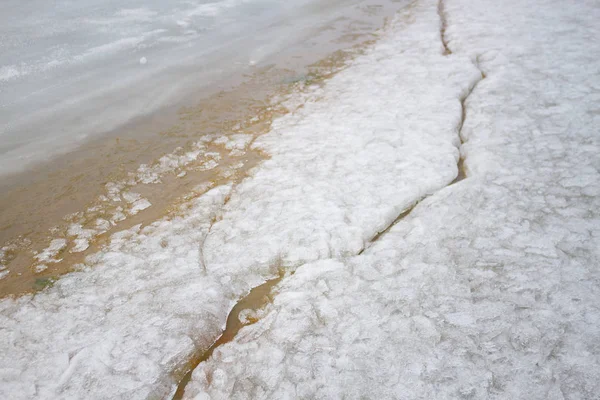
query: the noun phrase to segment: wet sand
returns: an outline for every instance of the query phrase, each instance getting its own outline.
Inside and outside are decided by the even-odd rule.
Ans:
[[[139,224],[147,224],[172,212],[182,201],[199,195],[211,185],[241,181],[266,155],[250,150],[234,155],[218,144],[208,143],[203,152],[219,154],[218,167],[208,170],[202,168],[203,159],[161,175],[159,183],[138,183],[125,187],[122,191],[131,190],[149,201],[153,206],[112,224],[106,231],[91,237],[88,249],[77,251],[71,243],[54,256],[55,262],[45,264],[47,269],[38,272],[34,269],[41,264],[33,258],[55,238],[69,237],[69,226],[76,223],[86,228],[101,220],[108,220],[117,205],[100,199],[107,196],[107,182],[128,182],[141,164],[155,165],[165,154],[183,154],[204,138],[236,133],[249,134],[254,138],[268,130],[272,119],[288,111],[277,105],[277,99],[305,84],[317,84],[339,68],[373,38],[373,34],[396,9],[392,2],[374,2],[350,18],[342,18],[331,26],[326,26],[311,39],[295,48],[290,48],[269,60],[270,64],[256,66],[251,74],[232,76],[175,105],[146,117],[141,117],[66,155],[0,181],[0,250],[0,262],[9,272],[0,282],[0,297],[41,290],[59,276],[74,269],[89,254],[99,249],[112,233]]]

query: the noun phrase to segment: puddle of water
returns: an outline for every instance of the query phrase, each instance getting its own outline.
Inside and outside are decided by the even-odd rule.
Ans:
[[[267,281],[251,290],[249,294],[240,300],[233,308],[227,317],[226,326],[222,334],[213,344],[210,348],[194,356],[180,371],[186,374],[181,379],[176,392],[173,397],[173,400],[182,400],[185,389],[191,378],[194,371],[200,363],[209,359],[216,348],[233,340],[243,326],[251,325],[259,320],[251,317],[247,318],[240,318],[240,312],[247,310],[256,311],[262,309],[268,304],[272,302],[274,294],[272,293],[273,287],[281,281],[285,275],[283,270],[280,270],[278,277]]]

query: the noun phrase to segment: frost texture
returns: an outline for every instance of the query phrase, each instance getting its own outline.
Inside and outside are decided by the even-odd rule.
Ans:
[[[137,227],[114,234],[108,247],[88,260],[92,268],[66,275],[44,292],[15,299],[5,299],[0,302],[0,345],[2,349],[0,364],[0,399],[98,399],[115,398],[142,399],[151,396],[166,396],[176,383],[170,373],[182,365],[197,348],[207,348],[218,334],[235,299],[243,293],[234,292],[216,276],[206,276],[202,268],[202,255],[199,247],[231,187],[219,187],[193,201],[182,217],[159,221],[141,229]],[[250,285],[260,280],[249,276]]]
[[[172,371],[182,366],[194,351],[206,349],[216,339],[234,302],[275,273],[276,268],[343,254],[354,255],[364,248],[366,242],[422,197],[450,183],[457,176],[458,142],[457,128],[460,122],[461,99],[480,74],[466,59],[441,57],[439,49],[436,15],[413,23],[414,30],[390,29],[376,46],[307,97],[305,106],[275,121],[272,131],[257,144],[272,157],[254,171],[254,175],[236,187],[223,211],[219,210],[226,194],[219,190],[199,199],[201,205],[173,221],[163,220],[142,229],[113,234],[111,246],[91,258],[92,268],[63,277],[51,288],[35,296],[0,302],[2,363],[0,367],[0,398],[119,398],[138,399],[165,396],[174,386]],[[134,204],[139,200],[124,183],[107,186],[108,195],[121,203]],[[248,136],[233,136],[222,143],[232,151],[244,149],[249,143]],[[126,209],[121,209],[119,218],[125,218]],[[166,166],[177,165],[165,158]]]
[[[453,53],[449,58],[467,55],[486,75],[466,101],[465,122],[462,130],[468,178],[429,197],[360,256],[341,260],[326,260],[304,265],[277,287],[278,294],[261,322],[242,329],[236,340],[217,349],[212,358],[197,369],[185,397],[200,399],[312,398],[509,399],[598,399],[600,388],[600,187],[599,88],[600,48],[598,44],[600,10],[595,2],[564,3],[559,1],[515,2],[444,0],[443,16],[447,19],[446,39]],[[438,6],[432,2],[421,2],[409,9],[414,24],[428,19]]]
[[[217,336],[234,301],[269,276],[277,266],[300,266],[295,275],[281,281],[274,304],[258,314],[264,319],[242,330],[234,342],[221,347],[196,371],[186,396],[222,398],[464,398],[593,399],[600,391],[598,277],[600,239],[598,155],[598,82],[597,9],[590,1],[564,7],[560,2],[542,1],[536,4],[446,1],[447,41],[454,54],[443,56],[437,3],[425,1],[411,5],[372,49],[307,97],[305,106],[275,121],[272,131],[255,144],[273,155],[231,194],[231,200],[223,207],[230,188],[217,188],[196,200],[183,216],[113,235],[110,246],[90,259],[93,268],[69,274],[38,295],[0,301],[0,398],[163,398],[173,389],[175,371],[197,349],[206,349]],[[480,77],[477,67],[487,74],[465,102],[466,119],[462,131],[469,179],[443,189],[457,174],[461,101]],[[413,212],[357,257],[368,241],[393,222],[400,212],[432,192]],[[125,184],[114,191],[120,200]]]
[[[447,58],[440,54],[438,20],[435,14],[414,21],[405,29],[398,27],[390,31],[365,55],[352,62],[350,67],[329,80],[323,88],[315,88],[296,111],[274,121],[271,132],[257,139],[253,146],[266,151],[272,157],[261,165],[252,178],[239,185],[226,206],[222,220],[216,223],[207,238],[204,248],[208,270],[236,268],[269,270],[276,262],[285,267],[296,267],[306,261],[358,254],[372,238],[392,223],[401,213],[423,197],[449,184],[457,175],[459,137],[457,131],[461,118],[461,100],[479,77],[479,71],[464,57]]]

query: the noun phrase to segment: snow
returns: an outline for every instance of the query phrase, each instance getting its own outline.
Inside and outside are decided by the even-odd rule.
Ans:
[[[536,3],[444,0],[441,10],[436,2],[423,0],[405,8],[369,50],[328,81],[289,98],[291,112],[273,122],[271,131],[257,140],[235,135],[217,141],[232,151],[254,146],[271,156],[236,187],[220,186],[191,200],[168,218],[113,234],[109,245],[87,259],[79,271],[66,275],[39,294],[0,300],[0,397],[15,399],[165,398],[171,394],[193,352],[205,350],[216,340],[234,303],[283,267],[292,272],[275,289],[274,302],[263,310],[240,313],[243,321],[261,320],[242,329],[233,341],[217,348],[210,359],[198,367],[186,391],[187,398],[476,398],[593,399],[600,391],[600,313],[597,306],[600,295],[600,190],[597,98],[600,51],[596,43],[598,10],[591,1],[566,6],[555,0],[541,0]],[[216,165],[220,155],[200,148],[182,152],[140,169],[132,181],[107,184],[106,200],[121,204],[109,219],[124,218],[142,198],[130,191],[135,183],[158,180],[162,172],[178,173],[181,166],[203,154],[205,166]],[[468,178],[455,184],[459,149],[464,158]],[[50,261],[67,247],[65,240],[40,255]],[[453,54],[445,55],[440,35],[441,16],[446,19],[445,38]],[[86,231],[73,215],[73,234]],[[417,204],[407,216],[394,224],[399,214]],[[97,229],[106,229],[107,222],[93,220]]]
[[[229,268],[271,270],[276,266],[293,267],[316,259],[358,254],[371,238],[384,229],[403,211],[425,196],[443,187],[456,179],[459,141],[457,130],[461,116],[460,100],[480,77],[480,73],[466,58],[441,56],[437,15],[431,15],[404,30],[400,27],[378,43],[370,53],[354,61],[351,66],[328,81],[324,88],[314,87],[296,111],[274,121],[270,133],[257,139],[252,145],[270,155],[252,177],[239,185],[224,209],[223,218],[214,225],[205,242],[204,251],[209,271]]]
[[[221,186],[198,198],[181,210],[182,216],[158,221],[144,228],[136,227],[113,235],[109,247],[88,259],[89,267],[62,277],[51,288],[35,295],[0,301],[0,341],[3,356],[0,362],[0,397],[15,399],[39,398],[44,399],[119,398],[142,399],[152,395],[164,397],[172,390],[175,377],[170,373],[182,366],[196,348],[207,347],[220,330],[232,302],[241,293],[233,293],[218,280],[203,273],[199,246],[231,187]]]
[[[198,204],[178,217],[114,234],[108,247],[87,259],[81,271],[67,275],[40,294],[0,302],[3,330],[1,343],[3,355],[2,398],[9,394],[14,398],[88,398],[165,396],[174,386],[177,374],[194,351],[207,348],[216,338],[234,302],[250,290],[275,274],[278,268],[337,254],[357,254],[367,241],[420,198],[450,183],[457,175],[458,142],[457,127],[460,121],[460,99],[480,75],[476,68],[463,68],[459,60],[441,58],[436,28],[425,21],[411,34],[405,31],[387,33],[378,45],[321,87],[316,87],[304,98],[305,105],[274,123],[273,130],[254,145],[270,153],[271,158],[254,171],[254,175],[236,188],[223,208],[228,190],[219,187],[198,198]],[[127,181],[108,184],[106,199],[121,204],[138,201]],[[221,144],[237,151],[251,144],[248,136],[236,135]],[[215,162],[221,155],[205,153],[206,159]],[[420,65],[431,65],[431,71],[423,71]],[[168,169],[181,164],[168,161]],[[81,215],[73,215],[74,225]]]
[[[186,398],[204,399],[287,398],[385,398],[596,399],[600,390],[600,312],[597,306],[600,296],[600,173],[597,102],[600,47],[597,43],[600,10],[594,2],[582,2],[566,7],[559,1],[511,2],[444,0],[442,14],[447,20],[446,36],[453,58],[467,55],[486,75],[465,102],[466,119],[462,131],[467,179],[437,192],[420,203],[360,256],[324,260],[302,265],[276,288],[275,302],[266,308],[262,321],[242,329],[234,341],[217,348],[210,360],[200,365],[186,391]],[[410,7],[412,26],[434,15],[438,4],[423,1]]]
[[[67,241],[64,239],[55,239],[51,241],[48,247],[38,254],[34,258],[40,262],[59,262],[54,257],[60,253],[61,251],[65,249],[67,245]]]

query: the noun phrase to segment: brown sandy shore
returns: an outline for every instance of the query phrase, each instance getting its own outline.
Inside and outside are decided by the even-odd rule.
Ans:
[[[251,74],[240,74],[215,83],[195,95],[149,116],[142,116],[69,153],[15,175],[1,177],[0,187],[0,298],[43,289],[59,276],[72,270],[89,254],[99,249],[113,232],[140,224],[147,224],[171,213],[181,201],[198,194],[198,186],[240,181],[251,168],[266,156],[250,149],[233,156],[222,144],[208,143],[202,151],[218,158],[218,166],[206,170],[206,159],[201,157],[162,174],[159,179],[149,183],[139,181],[139,165],[160,166],[160,158],[182,155],[193,151],[198,141],[233,133],[248,134],[254,137],[267,131],[273,118],[287,111],[277,105],[278,100],[307,83],[315,83],[342,67],[347,59],[360,52],[363,45],[373,40],[374,34],[399,7],[393,3],[373,1],[371,5],[350,16],[341,19],[333,26],[324,26],[319,36],[302,48],[289,49],[270,60],[267,65],[257,66]],[[127,218],[110,218],[127,201],[107,201],[111,186],[114,182],[126,182],[119,189],[122,193],[135,193],[153,205],[138,212],[123,212]],[[50,262],[40,262],[38,257],[56,239],[67,241],[52,256]],[[74,224],[85,230],[90,229],[94,234],[88,234],[88,246],[76,246],[77,234],[71,230]],[[100,221],[111,221],[102,229],[95,229]]]

